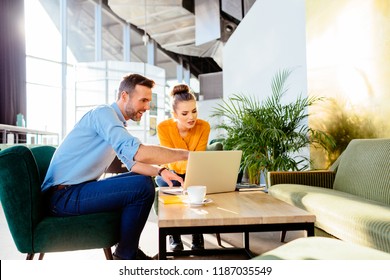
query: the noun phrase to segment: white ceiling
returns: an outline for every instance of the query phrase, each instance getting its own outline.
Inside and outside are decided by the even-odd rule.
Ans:
[[[102,60],[123,60],[123,26],[130,23],[130,38],[131,44],[130,61],[139,62],[147,62],[147,56],[148,52],[143,40],[145,32],[155,41],[157,46],[154,56],[154,64],[166,70],[166,80],[173,80],[177,79],[177,67],[179,63],[189,70],[192,76],[197,78],[199,74],[211,73],[222,71],[222,48],[240,21],[231,16],[237,8],[237,3],[245,8],[245,14],[256,0],[222,0],[221,15],[221,38],[198,46],[195,45],[195,27],[194,0],[102,0],[103,5],[102,28]],[[99,0],[67,0],[68,18],[68,44],[73,53],[80,62],[88,62],[95,61],[95,7]],[[39,0],[59,29],[60,28],[59,1],[47,0]]]
[[[164,49],[175,53],[198,57],[211,57],[222,67],[221,49],[224,43],[220,40],[213,40],[207,43],[197,46],[195,43],[195,15],[193,11],[194,7],[194,1],[187,1],[190,7],[184,7],[186,1],[176,0],[108,0],[109,7],[121,18],[143,30]]]

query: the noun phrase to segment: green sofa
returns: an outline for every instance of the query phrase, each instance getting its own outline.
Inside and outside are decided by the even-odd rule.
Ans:
[[[308,237],[306,238],[299,238],[287,243],[272,250],[264,253],[252,259],[255,260],[390,260],[390,254],[382,251],[367,247],[331,238],[319,237]]]
[[[333,171],[279,172],[269,172],[270,187],[269,194],[288,203],[296,206],[316,215],[316,234],[324,233],[338,239],[373,248],[390,253],[390,139],[356,139],[351,141],[339,160],[337,168]]]

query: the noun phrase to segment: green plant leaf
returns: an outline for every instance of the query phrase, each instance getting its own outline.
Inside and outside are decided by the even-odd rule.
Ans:
[[[233,94],[228,99],[223,101],[215,107],[211,117],[223,118],[223,122],[215,127],[223,130],[225,134],[223,137],[224,149],[242,150],[243,154],[241,166],[245,168],[264,170],[296,170],[307,168],[310,164],[310,160],[302,154],[303,149],[312,144],[320,146],[332,146],[332,137],[324,132],[311,129],[307,124],[307,119],[309,115],[309,107],[324,100],[320,97],[302,97],[301,93],[294,101],[286,104],[282,102],[282,97],[288,93],[287,80],[292,73],[293,69],[283,69],[276,72],[271,82],[271,94],[261,94],[267,97],[261,102],[253,97],[242,94]]]

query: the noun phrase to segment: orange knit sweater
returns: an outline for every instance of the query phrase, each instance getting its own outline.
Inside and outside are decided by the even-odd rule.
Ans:
[[[210,126],[208,122],[200,119],[197,119],[195,126],[189,131],[186,137],[182,138],[178,131],[177,124],[175,120],[171,118],[164,121],[158,124],[157,129],[157,133],[161,146],[184,149],[191,151],[205,151],[207,146],[210,130]],[[174,171],[179,174],[186,174],[186,169],[187,161],[181,161],[173,163],[167,164],[166,167]]]

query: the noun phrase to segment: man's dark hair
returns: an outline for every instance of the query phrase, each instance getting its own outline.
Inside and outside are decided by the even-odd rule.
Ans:
[[[149,88],[153,88],[155,84],[156,83],[152,80],[147,78],[139,74],[130,74],[123,77],[118,90],[118,100],[120,99],[122,91],[126,91],[129,95],[132,93],[136,86],[136,85],[140,85],[145,86]]]

